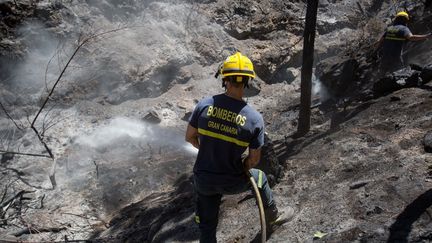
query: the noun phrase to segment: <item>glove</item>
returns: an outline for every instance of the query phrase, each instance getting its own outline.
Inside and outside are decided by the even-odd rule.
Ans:
[[[241,157],[243,168],[244,173],[247,175],[249,175],[249,173],[248,173],[250,168],[247,168],[246,164],[245,163],[246,161],[245,160],[247,159],[247,155],[246,154],[242,154]]]

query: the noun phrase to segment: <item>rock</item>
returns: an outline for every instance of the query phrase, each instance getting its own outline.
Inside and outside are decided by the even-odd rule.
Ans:
[[[154,110],[149,111],[148,114],[142,119],[145,121],[156,124],[160,123],[163,120],[160,117],[159,113]]]
[[[337,19],[336,17],[332,16],[330,17],[324,17],[318,18],[317,23],[317,30],[320,35],[324,35],[332,32],[336,30],[339,30],[345,28],[354,28],[354,26],[353,22],[347,19],[341,21],[341,19]]]
[[[12,160],[14,158],[14,154],[10,153],[6,153],[2,154],[0,162],[2,163],[6,163],[8,161]]]
[[[423,143],[425,151],[429,153],[432,153],[432,131],[428,131],[430,132],[427,132],[425,136],[424,135]]]
[[[366,215],[367,214],[369,216],[373,214],[380,214],[384,211],[381,207],[377,206],[376,206],[371,210],[367,211]]]
[[[255,79],[248,83],[249,87],[244,90],[244,96],[246,97],[250,97],[258,95],[260,92],[261,91],[260,84],[259,80],[255,80]]]
[[[6,242],[19,242],[20,240],[19,238],[14,236],[14,235],[3,234],[2,237],[2,243],[3,241]]]
[[[194,85],[190,85],[192,86],[189,86],[183,89],[186,91],[192,91],[194,89]]]
[[[400,97],[395,96],[391,96],[390,99],[391,102],[398,101],[402,100],[401,99]]]
[[[429,65],[424,67],[421,72],[420,76],[422,80],[423,83],[426,83],[432,80],[432,64]]]
[[[178,108],[187,110],[188,108],[188,104],[185,102],[178,102],[177,105]]]
[[[23,139],[22,143],[24,147],[27,147],[31,145],[32,144],[30,140],[26,139]]]
[[[323,1],[319,1],[319,7],[326,8],[329,4],[328,0],[321,0]]]
[[[291,67],[286,70],[286,76],[287,76],[286,78],[288,83],[292,83],[296,78],[299,78],[301,73],[299,69],[297,68],[293,68]]]
[[[191,116],[192,112],[189,112],[185,113],[185,114],[182,119],[184,121],[188,121],[190,116]]]
[[[333,58],[328,58],[318,64],[316,70],[316,74],[319,79],[323,85],[327,88],[331,96],[336,97],[343,97],[348,96],[350,92],[354,91],[356,88],[356,84],[352,82],[358,79],[356,71],[358,67],[358,62],[354,59],[348,59],[344,60],[340,57],[331,57]]]
[[[51,9],[43,8],[37,8],[34,13],[36,17],[37,17],[43,20],[49,20],[49,19],[52,14]]]
[[[416,146],[414,145],[418,142],[416,140],[410,139],[404,139],[399,142],[399,147],[400,145],[401,149],[406,150],[410,149],[411,147]]]
[[[399,70],[388,75],[378,80],[373,86],[373,90],[375,97],[379,97],[406,87],[415,87],[420,85],[421,81],[420,76],[420,72],[409,68],[405,68],[400,70]]]
[[[374,96],[377,97],[381,96],[400,89],[402,86],[395,81],[392,76],[384,76],[386,77],[382,78],[375,83],[374,82],[373,88]]]
[[[420,86],[423,82],[420,76],[422,74],[418,71],[415,71],[410,77],[405,80],[405,87],[416,87]]]
[[[365,181],[359,181],[352,183],[349,187],[350,190],[352,190],[360,188],[366,185],[371,181],[369,180]]]
[[[12,5],[12,1],[2,1],[0,4],[0,12],[6,14],[13,14],[13,9],[11,5]]]

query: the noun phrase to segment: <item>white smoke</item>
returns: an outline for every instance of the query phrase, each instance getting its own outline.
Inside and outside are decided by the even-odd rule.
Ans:
[[[327,89],[315,75],[313,75],[312,84],[312,95],[319,98],[322,103],[330,98],[330,95]]]
[[[75,141],[75,143],[84,147],[89,147],[95,149],[115,145],[119,140],[124,139],[131,140],[132,143],[144,142],[155,148],[158,147],[175,147],[188,153],[193,155],[197,153],[198,150],[184,140],[184,134],[179,132],[164,128],[135,119],[123,117],[118,117],[113,119],[106,125],[97,128],[89,134],[85,134],[79,135]],[[128,150],[128,147],[123,149]]]
[[[13,86],[26,91],[25,93],[33,94],[45,87],[45,80],[49,83],[59,74],[58,65],[59,58],[51,58],[54,56],[59,45],[59,40],[49,33],[43,25],[37,22],[31,22],[19,28],[18,32],[21,36],[21,41],[27,46],[26,55],[23,62],[22,62],[10,69],[12,72],[11,76],[13,77],[11,84]],[[48,65],[51,59],[51,62],[49,66]]]
[[[145,139],[154,137],[154,131],[148,126],[140,121],[127,118],[119,117],[111,120],[109,124],[101,127],[97,129],[89,135],[84,135],[79,137],[75,142],[79,144],[85,146],[89,146],[95,148],[108,145],[113,143],[117,140],[121,138],[128,137],[132,139]]]
[[[319,79],[314,76],[316,75],[313,75],[312,80],[312,95],[317,96],[315,95],[319,95],[322,88],[322,84]]]
[[[105,124],[95,127],[93,131],[87,132],[80,132],[66,155],[59,162],[56,176],[60,185],[76,191],[91,191],[91,198],[104,207],[107,212],[111,212],[134,200],[139,199],[152,192],[170,187],[178,177],[192,170],[194,151],[184,140],[184,132],[171,128],[167,128],[145,122],[136,118],[116,117]]]

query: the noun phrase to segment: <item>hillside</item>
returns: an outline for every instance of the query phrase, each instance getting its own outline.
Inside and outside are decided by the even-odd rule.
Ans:
[[[397,10],[407,8],[413,18],[409,26],[414,33],[428,33],[432,17],[431,1],[320,1],[318,15],[311,131],[304,137],[295,137],[299,104],[305,2],[216,0],[188,1],[169,0],[139,1],[128,0],[0,1],[0,125],[0,241],[21,242],[197,242],[199,231],[193,220],[194,199],[191,175],[196,151],[184,141],[186,121],[197,101],[206,96],[223,92],[220,82],[213,77],[218,65],[235,50],[240,50],[254,61],[257,77],[245,99],[263,115],[266,125],[267,139],[260,167],[269,173],[279,207],[292,206],[296,212],[294,219],[269,236],[268,242],[432,242],[431,206],[432,160],[430,149],[432,126],[432,40],[408,44],[404,59],[415,68],[397,73],[383,80],[375,80],[377,58],[373,46]],[[250,192],[223,198],[217,235],[220,242],[259,242],[259,212]],[[50,99],[46,99],[55,82],[59,81]],[[314,238],[316,232],[326,233],[322,239]],[[31,126],[32,120],[39,134],[39,139]]]

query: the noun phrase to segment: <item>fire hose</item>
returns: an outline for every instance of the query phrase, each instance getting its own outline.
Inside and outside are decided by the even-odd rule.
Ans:
[[[261,196],[257,185],[254,178],[248,170],[248,175],[254,190],[256,199],[259,208],[261,227],[261,243],[265,243],[266,241],[266,227],[265,214]]]

